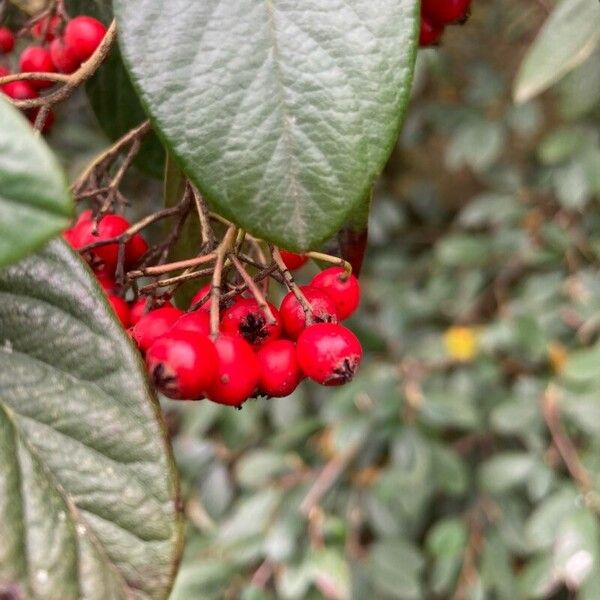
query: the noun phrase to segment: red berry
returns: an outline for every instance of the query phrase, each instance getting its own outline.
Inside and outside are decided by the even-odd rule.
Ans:
[[[131,316],[131,324],[134,325],[146,314],[152,310],[165,306],[172,306],[172,304],[163,300],[158,300],[145,297],[141,297],[130,304]]]
[[[360,285],[357,278],[353,274],[348,275],[344,269],[340,267],[330,267],[315,276],[311,282],[311,286],[318,288],[325,292],[331,299],[334,303],[338,320],[344,320],[354,313],[360,302]]]
[[[362,355],[362,349],[359,341],[353,333],[341,325],[329,323],[322,323],[306,328],[299,337],[297,344],[297,355],[300,366],[305,375],[317,383],[327,386],[335,386],[344,384],[352,379],[361,361]]]
[[[126,245],[125,256],[127,266],[135,266],[142,258],[145,255],[149,248],[148,244],[142,235],[138,233],[135,233]]]
[[[225,333],[239,335],[254,346],[259,346],[270,340],[278,338],[281,334],[282,327],[279,312],[272,304],[268,302],[273,318],[273,322],[269,322],[265,312],[254,298],[237,298],[233,305],[224,311],[221,321],[220,329]]]
[[[10,98],[17,100],[33,99],[38,97],[38,93],[29,81],[20,80],[22,81],[13,81],[2,86],[1,91]]]
[[[170,331],[184,330],[185,331],[192,331],[197,333],[201,333],[205,335],[210,335],[210,316],[208,312],[204,311],[196,311],[183,314],[174,324]]]
[[[45,37],[45,41],[51,42],[53,40],[59,35],[61,24],[62,26],[62,20],[59,16],[55,15],[51,17],[47,15],[34,22],[30,29],[31,36],[40,40]]]
[[[51,43],[49,47],[50,56],[55,66],[58,71],[66,74],[70,74],[76,71],[79,67],[81,63],[79,59],[65,43],[62,38],[56,38]]]
[[[280,249],[280,255],[287,268],[292,271],[298,269],[304,265],[309,260],[307,256],[300,254],[295,253]]]
[[[217,377],[211,386],[206,391],[206,396],[214,402],[232,406],[239,406],[255,393],[259,380],[259,367],[258,360],[251,346],[241,337],[232,335],[220,334],[214,341],[218,356],[218,372]]]
[[[282,301],[280,308],[280,312],[284,331],[291,339],[297,339],[301,332],[306,326],[306,316],[302,307],[292,292],[289,292]],[[304,294],[313,312],[313,323],[332,322],[337,322],[337,316],[334,302],[326,293],[321,290],[311,286],[303,286],[299,288]]]
[[[109,275],[103,272],[98,272],[100,273],[96,273],[96,277],[99,284],[105,292],[110,293],[114,292],[117,288],[115,280]]]
[[[88,60],[94,53],[102,41],[106,32],[106,28],[100,21],[88,16],[78,16],[70,21],[65,30],[64,37],[66,45],[73,54],[78,57],[81,62]]]
[[[129,306],[125,300],[119,296],[109,293],[107,297],[109,302],[112,306],[114,311],[122,325],[126,330],[130,325],[130,310]]]
[[[22,53],[19,60],[20,70],[25,73],[35,72],[46,73],[54,73],[56,69],[48,49],[38,46],[29,46]],[[52,81],[44,80],[35,80],[30,82],[32,86],[38,89],[42,89],[54,85]]]
[[[10,73],[9,69],[5,68],[4,66],[0,65],[0,77],[4,77],[10,75]]]
[[[142,352],[145,352],[156,340],[167,332],[182,315],[184,312],[172,306],[165,306],[149,312],[142,316],[133,328],[132,336],[135,341]]]
[[[442,25],[438,25],[428,20],[423,16],[421,17],[420,28],[419,43],[420,47],[426,47],[433,46],[438,44],[444,32],[445,27]]]
[[[15,43],[15,37],[12,31],[7,27],[0,27],[0,53],[9,53],[13,50]]]
[[[263,394],[270,397],[285,397],[291,394],[301,381],[303,376],[298,363],[295,343],[289,340],[278,339],[267,342],[257,353],[260,370],[259,390]]]
[[[467,18],[470,8],[471,0],[422,0],[422,15],[426,17],[429,21],[437,24],[444,25],[462,21]]]
[[[218,370],[218,356],[214,345],[207,336],[191,331],[170,331],[156,340],[148,350],[146,356],[146,361],[151,378],[157,388],[167,396],[173,399],[201,399],[205,390],[215,381]]]

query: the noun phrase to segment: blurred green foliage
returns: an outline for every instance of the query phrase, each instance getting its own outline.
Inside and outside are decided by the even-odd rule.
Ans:
[[[354,383],[341,389],[321,389],[306,383],[290,399],[248,402],[240,412],[206,403],[180,405],[164,402],[182,479],[182,492],[188,524],[186,552],[172,600],[222,599],[432,599],[600,598],[600,280],[599,276],[600,232],[600,62],[596,53],[546,95],[523,105],[513,105],[510,93],[519,62],[545,17],[544,2],[475,1],[469,24],[449,31],[443,48],[420,53],[413,103],[400,142],[378,186],[370,226],[371,242],[363,276],[364,304],[350,326],[359,333],[366,349],[365,363]],[[82,145],[76,125],[66,125],[54,135],[68,141],[62,155],[72,163]],[[152,203],[160,203],[160,189],[135,178],[129,183]]]

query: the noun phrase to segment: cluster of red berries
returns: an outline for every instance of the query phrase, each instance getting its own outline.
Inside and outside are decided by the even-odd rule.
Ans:
[[[421,0],[421,15],[419,43],[421,47],[425,47],[437,45],[440,41],[447,25],[460,24],[465,22],[469,15],[471,0]]]
[[[23,49],[18,60],[19,73],[56,73],[71,74],[93,55],[103,39],[107,29],[100,21],[88,16],[79,16],[66,22],[58,15],[46,15],[36,20],[27,31],[32,38],[38,42]],[[52,86],[53,82],[47,79],[12,81],[0,87],[0,91],[14,100],[24,100],[37,98],[40,91]],[[15,47],[16,41],[15,34],[7,27],[0,27],[0,55],[11,53]],[[44,133],[50,129],[54,121],[54,116],[50,112],[43,126]],[[8,68],[0,64],[0,78],[12,74]],[[27,112],[28,118],[34,123],[38,109]]]
[[[122,325],[126,328],[130,327],[134,314],[139,314],[140,308],[133,303],[128,303],[117,293],[118,287],[115,280],[115,275],[119,259],[119,243],[111,243],[94,247],[94,243],[110,240],[124,234],[130,226],[129,221],[120,215],[114,214],[107,214],[95,223],[91,209],[82,212],[73,226],[63,233],[63,237],[77,252],[92,244],[90,249],[85,251],[82,255],[89,263]],[[124,247],[124,264],[126,268],[131,268],[137,265],[148,250],[148,245],[142,234],[136,233],[128,240]]]
[[[130,226],[126,218],[110,213],[96,222],[89,210],[82,213],[74,225],[63,234],[64,239],[89,262],[117,315],[145,358],[150,377],[157,389],[172,399],[198,400],[205,398],[221,404],[239,406],[254,396],[283,397],[291,394],[305,377],[325,386],[342,385],[352,379],[362,359],[362,348],[356,336],[348,329],[339,324],[356,310],[360,301],[360,286],[357,278],[340,267],[327,268],[315,276],[310,284],[289,292],[283,299],[278,310],[270,301],[265,306],[253,297],[240,294],[221,302],[219,329],[217,336],[211,336],[211,284],[203,286],[193,298],[188,312],[183,311],[163,299],[161,303],[146,297],[128,302],[116,292],[115,273],[121,257],[127,270],[139,263],[149,247],[141,234],[136,233],[125,244],[119,258],[119,243],[94,244],[122,236]],[[281,256],[288,270],[295,270],[308,261],[308,257],[281,250]]]

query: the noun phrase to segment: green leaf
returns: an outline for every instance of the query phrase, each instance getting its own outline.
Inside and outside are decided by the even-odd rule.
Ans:
[[[530,474],[536,463],[535,457],[529,454],[521,452],[505,452],[495,456],[491,459],[482,464],[479,475],[480,483],[483,488],[492,493],[502,493],[507,491],[514,487],[527,482]]]
[[[424,560],[416,547],[402,540],[389,539],[375,544],[371,553],[371,571],[374,583],[378,590],[395,598],[402,598],[408,600],[423,598],[421,587],[420,576],[424,566]]]
[[[0,272],[0,512],[0,581],[17,583],[26,598],[94,599],[165,598],[171,585],[180,549],[177,482],[157,404],[147,384],[141,361],[83,263],[58,240],[36,255]]]
[[[5,266],[36,250],[66,227],[69,223],[73,208],[65,177],[55,157],[40,137],[35,134],[27,120],[5,100],[0,97],[0,196],[0,267]]]
[[[567,73],[582,63],[591,55],[600,39],[600,11],[597,3],[586,0],[563,0],[554,10],[526,55],[519,70],[514,87],[514,97],[516,102],[524,102],[539,94],[558,81]]]
[[[332,4],[293,1],[213,0],[191,3],[186,0],[115,0],[114,7],[119,22],[121,47],[132,78],[163,139],[188,175],[217,210],[252,233],[295,251],[315,246],[338,230],[367,194],[386,161],[395,142],[409,95],[415,54],[418,13],[417,0],[337,0]]]
[[[115,46],[108,57],[86,85],[86,92],[93,110],[103,131],[109,139],[115,141],[148,118],[139,100],[123,63],[119,49]],[[154,133],[148,133],[142,140],[140,150],[134,163],[142,172],[157,178],[162,178],[164,170],[165,158],[164,148]],[[111,0],[67,0],[66,5],[70,16],[82,14],[93,16],[107,24],[113,19]]]
[[[600,343],[588,348],[579,350],[571,354],[565,366],[564,373],[564,377],[568,380],[575,382],[589,382],[600,378],[600,372],[599,368],[600,362]]]

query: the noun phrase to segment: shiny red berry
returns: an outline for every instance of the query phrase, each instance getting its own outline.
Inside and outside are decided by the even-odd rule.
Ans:
[[[144,237],[139,233],[134,234],[126,245],[125,256],[127,266],[136,266],[149,249],[149,246]]]
[[[100,273],[96,273],[96,277],[98,282],[105,292],[110,293],[114,292],[117,288],[117,285],[113,277],[105,273],[101,272]]]
[[[142,316],[133,327],[132,336],[134,340],[143,353],[154,343],[154,341],[166,333],[182,315],[184,312],[172,306],[165,306],[149,312]]]
[[[55,15],[51,17],[47,15],[34,22],[30,29],[31,36],[39,40],[46,39],[44,40],[50,42],[56,38],[59,34],[62,23],[62,20],[59,16]]]
[[[192,331],[197,333],[201,333],[208,336],[210,333],[210,316],[208,312],[199,310],[201,311],[195,311],[183,314],[174,324],[170,331],[175,331],[179,330]]]
[[[206,391],[206,396],[214,402],[232,406],[239,406],[256,392],[260,376],[258,360],[251,346],[242,338],[238,336],[225,334],[219,334],[214,343],[218,356],[218,373],[214,382]]]
[[[428,21],[442,25],[450,24],[462,21],[468,17],[471,0],[422,0],[422,16],[426,17]]]
[[[2,92],[9,97],[16,100],[20,100],[33,99],[38,97],[38,94],[34,87],[27,81],[22,80],[20,81],[14,81],[3,85],[1,89]]]
[[[296,270],[306,264],[309,259],[306,255],[298,254],[280,249],[280,255],[287,268],[291,271]]]
[[[261,394],[271,397],[286,397],[294,391],[302,379],[303,375],[298,362],[295,343],[289,340],[280,339],[267,342],[258,352],[257,356],[260,368],[260,374],[259,389]]]
[[[420,47],[426,47],[438,45],[444,32],[445,27],[430,21],[423,16],[421,18],[420,26],[419,43]]]
[[[306,315],[301,305],[293,293],[289,292],[284,298],[280,307],[280,313],[284,331],[289,338],[296,340],[306,325]],[[321,290],[311,286],[303,286],[299,288],[303,293],[312,309],[312,313],[313,323],[332,322],[337,322],[337,316],[334,302],[326,293]]]
[[[155,310],[164,306],[172,306],[171,302],[159,299],[153,299],[146,297],[141,297],[130,303],[131,319],[131,324],[134,325],[146,314],[152,310]]]
[[[358,280],[354,275],[346,273],[344,269],[340,267],[330,267],[322,271],[313,278],[310,285],[324,291],[331,299],[334,303],[338,320],[344,320],[354,313],[358,307],[360,302],[360,285]]]
[[[98,20],[88,16],[78,16],[70,21],[65,30],[64,36],[65,42],[70,51],[82,62],[88,60],[94,53],[102,41],[106,32],[106,27]]]
[[[220,328],[224,333],[240,335],[252,345],[257,347],[270,340],[277,339],[281,334],[282,327],[279,312],[272,304],[268,303],[273,319],[269,320],[265,312],[254,298],[237,298],[233,305],[225,310],[222,316]]]
[[[15,37],[13,32],[7,27],[0,27],[0,53],[9,53],[13,50],[15,43]]]
[[[55,66],[58,71],[65,74],[70,74],[76,71],[81,64],[80,60],[64,42],[64,40],[60,38],[56,38],[51,43],[49,47],[50,55]]]
[[[20,70],[25,73],[54,73],[56,69],[51,57],[49,50],[40,46],[30,46],[23,51],[20,57],[19,64]],[[32,86],[38,89],[42,89],[54,85],[52,81],[44,80],[34,80],[30,82]]]
[[[305,375],[317,383],[327,386],[335,386],[345,384],[353,378],[360,364],[362,356],[362,350],[359,340],[351,331],[339,324],[322,323],[306,328],[299,337],[297,344],[297,355],[300,366]]]
[[[106,296],[122,326],[126,329],[130,326],[130,310],[129,306],[125,300],[119,296],[110,293]]]
[[[150,376],[155,386],[169,398],[194,400],[202,397],[205,391],[214,381],[218,372],[218,356],[214,345],[207,336],[191,331],[178,330],[169,332],[159,338],[151,345],[146,354],[146,362]]]

